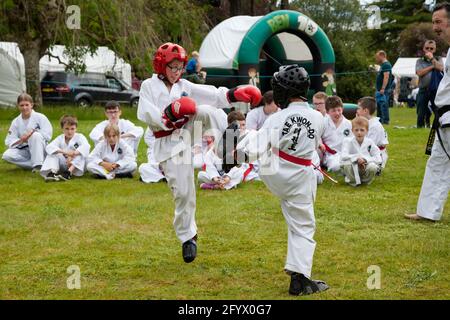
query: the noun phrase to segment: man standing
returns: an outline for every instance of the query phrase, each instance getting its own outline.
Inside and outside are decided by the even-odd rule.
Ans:
[[[433,70],[442,71],[443,67],[439,57],[437,59],[433,56],[436,50],[436,43],[432,40],[426,40],[423,47],[424,56],[416,61],[416,73],[419,77],[419,90],[417,98],[417,128],[430,127],[431,110],[428,106],[430,102],[434,104],[434,97],[430,94],[429,87],[431,81]]]
[[[444,76],[440,83],[435,99],[437,121],[435,121],[436,136],[430,157],[427,163],[425,173],[417,207],[416,213],[404,215],[406,218],[414,220],[424,220],[437,221],[441,219],[444,206],[447,199],[450,188],[450,158],[449,154],[450,148],[450,49],[445,64],[445,71]],[[446,2],[436,6],[432,15],[433,30],[450,45],[450,4]]]
[[[376,90],[377,112],[377,116],[379,117],[382,124],[389,124],[389,102],[391,91],[392,81],[393,83],[392,67],[391,63],[387,59],[387,55],[385,51],[380,50],[376,53],[375,57],[376,63],[380,65],[380,70],[377,75],[376,82]]]

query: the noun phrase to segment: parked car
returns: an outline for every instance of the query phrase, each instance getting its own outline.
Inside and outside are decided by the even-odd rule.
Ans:
[[[87,73],[78,75],[60,71],[47,71],[41,82],[41,89],[44,102],[70,103],[74,103],[82,107],[88,107],[95,103],[103,104],[110,100],[115,100],[123,104],[128,104],[133,107],[137,107],[139,99],[139,92],[135,90],[119,79],[113,76],[100,73]]]

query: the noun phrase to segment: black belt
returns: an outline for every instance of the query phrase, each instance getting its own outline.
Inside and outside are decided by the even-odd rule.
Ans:
[[[444,106],[436,109],[436,113],[438,117],[438,118],[442,117],[442,115],[449,111],[450,111],[450,105],[446,105]]]
[[[450,161],[450,156],[445,147],[440,133],[440,128],[445,128],[450,127],[450,124],[446,124],[442,126],[440,126],[439,120],[446,112],[450,111],[450,105],[446,105],[440,108],[436,108],[435,111],[434,109],[435,115],[432,127],[431,132],[434,130],[438,137],[438,140],[443,150],[447,156]]]

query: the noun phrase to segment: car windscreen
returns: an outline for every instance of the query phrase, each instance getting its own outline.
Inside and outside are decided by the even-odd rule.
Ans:
[[[107,87],[106,80],[105,76],[102,74],[81,74],[76,77],[76,81],[79,86],[98,87]]]
[[[67,74],[62,72],[47,72],[43,79],[42,80],[43,83],[48,84],[65,84],[67,79]]]

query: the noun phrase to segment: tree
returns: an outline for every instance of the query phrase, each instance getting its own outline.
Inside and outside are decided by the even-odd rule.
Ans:
[[[180,42],[189,49],[198,45],[207,31],[207,26],[205,22],[205,5],[196,4],[188,0],[169,0],[163,1],[141,0],[73,0],[69,1],[61,0],[4,0],[1,5],[0,24],[0,41],[8,41],[17,42],[24,57],[27,83],[27,90],[33,97],[37,105],[42,104],[39,79],[39,61],[52,45],[57,44],[67,45],[67,53],[72,58],[67,70],[83,71],[78,62],[84,54],[94,52],[98,46],[107,46],[131,64],[136,73],[142,77],[149,75],[152,71],[150,62],[157,47],[164,41],[173,41]],[[80,28],[68,28],[65,21],[70,17],[66,13],[69,5],[76,5],[79,9],[81,21]]]
[[[392,59],[396,59],[400,55],[398,43],[402,32],[404,30],[411,24],[431,21],[431,14],[424,6],[424,0],[399,0],[395,1],[383,0],[372,3],[380,8],[381,18],[383,22],[380,29],[370,31],[371,42],[370,46],[373,50],[382,49],[386,51]]]
[[[63,22],[65,11],[64,0],[54,0],[50,1],[44,0],[28,1],[22,0],[5,0],[2,4],[0,18],[0,40],[5,41],[16,42],[24,57],[25,63],[25,74],[27,81],[27,86],[28,90],[32,95],[37,105],[43,104],[40,92],[39,73],[39,61],[55,38],[55,32]]]
[[[290,7],[298,10],[311,18],[322,28],[329,38],[334,48],[336,59],[337,87],[338,95],[346,101],[354,101],[363,96],[373,94],[374,75],[367,70],[372,61],[372,54],[369,49],[366,25],[368,14],[361,6],[358,0],[297,0],[291,2]]]
[[[436,41],[437,47],[436,54],[439,55],[444,56],[448,46],[446,44],[432,29],[432,23],[416,23],[409,25],[406,29],[401,32],[399,37],[400,39],[398,47],[398,52],[400,56],[407,57],[412,57],[421,56],[423,52],[423,45],[426,40],[432,40]]]

